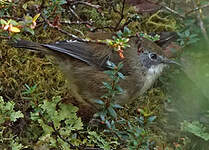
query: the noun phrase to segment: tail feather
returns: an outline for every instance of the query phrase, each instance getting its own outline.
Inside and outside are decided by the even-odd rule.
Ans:
[[[73,41],[68,41],[58,42],[50,44],[41,44],[33,42],[22,40],[18,40],[10,44],[16,48],[23,48],[28,49],[32,51],[39,52],[44,52],[45,54],[49,54],[54,56],[57,57],[62,57],[64,56],[59,54],[62,54],[67,55],[77,59],[86,63],[90,65],[93,65],[99,67],[100,69],[102,68],[106,68],[106,61],[110,59],[110,55],[108,54],[102,55],[102,57],[96,57],[93,50],[91,49],[93,49],[88,43]]]
[[[41,51],[41,52],[46,51],[47,53],[47,49],[39,44],[39,43],[32,42],[23,40],[17,40],[15,41],[9,44],[12,44],[10,45],[16,48],[25,48],[30,50]]]

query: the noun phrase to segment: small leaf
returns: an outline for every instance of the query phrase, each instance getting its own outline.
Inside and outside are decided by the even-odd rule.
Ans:
[[[17,33],[20,32],[20,29],[16,27],[10,27],[9,30],[11,32]]]
[[[35,34],[33,29],[27,27],[25,28],[24,29],[24,30],[32,34],[33,36]]]
[[[122,79],[125,79],[125,76],[120,72],[118,72],[118,76]]]
[[[121,31],[119,31],[116,33],[119,38],[121,38],[123,34]]]
[[[126,124],[126,121],[123,117],[122,119],[117,121],[117,123],[122,124]]]
[[[24,4],[23,4],[22,8],[25,10],[27,10],[28,4],[26,3]]]
[[[102,105],[104,105],[104,102],[102,100],[98,99],[94,100],[95,103]]]
[[[106,70],[108,71],[104,71],[105,74],[110,75],[114,75],[114,71],[110,70]]]
[[[106,63],[107,64],[109,68],[114,69],[116,66],[114,63],[108,60]]]
[[[9,23],[15,26],[19,24],[14,20],[10,20],[10,22]]]
[[[186,29],[185,34],[187,38],[190,34],[190,31],[188,30],[187,31]]]
[[[10,116],[11,121],[15,121],[14,122],[19,118],[23,118],[24,116],[21,111],[16,111],[18,112],[12,112]]]
[[[123,42],[126,43],[131,39],[128,38],[123,38]]]
[[[111,122],[111,125],[112,129],[115,129],[115,123],[113,119]]]
[[[116,85],[116,89],[117,89],[119,93],[123,93],[124,92],[122,88],[120,86]]]
[[[113,108],[117,108],[122,109],[123,107],[121,105],[117,104],[113,104],[112,106]]]
[[[122,62],[121,61],[118,65],[118,70],[120,70],[123,66]]]
[[[128,35],[131,33],[131,29],[130,31],[129,28],[125,26],[124,28],[124,32],[127,36]]]
[[[7,23],[4,19],[0,19],[0,23],[4,25],[8,24]]]
[[[109,83],[105,82],[102,82],[104,86],[108,89],[112,89],[112,87]]]
[[[35,15],[32,20],[32,22],[36,22],[36,21],[40,15],[40,13],[36,15]]]
[[[154,116],[151,116],[148,118],[148,122],[152,122],[158,117]]]
[[[101,112],[100,115],[99,115],[101,120],[104,121],[105,121],[106,115],[107,115],[107,111],[103,111],[105,112]]]
[[[110,115],[114,118],[118,117],[117,116],[117,113],[115,111],[112,106],[110,106],[107,108]]]
[[[109,121],[107,120],[106,119],[105,123],[109,129],[111,129],[111,125]]]

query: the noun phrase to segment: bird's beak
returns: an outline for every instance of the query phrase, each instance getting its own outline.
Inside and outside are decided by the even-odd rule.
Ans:
[[[174,64],[182,67],[183,66],[179,63],[175,61],[168,59],[164,59],[162,62],[162,63],[167,64]]]

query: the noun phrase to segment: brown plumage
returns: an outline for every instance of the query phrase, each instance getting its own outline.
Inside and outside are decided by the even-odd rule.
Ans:
[[[174,63],[163,57],[151,52],[153,49],[144,47],[149,44],[144,45],[137,37],[132,37],[129,42],[130,48],[127,48],[124,52],[125,59],[121,60],[117,53],[113,51],[112,47],[102,44],[94,43],[90,43],[74,41],[63,41],[50,44],[40,44],[22,40],[16,42],[12,45],[18,48],[24,48],[42,52],[46,54],[53,55],[56,59],[56,63],[58,63],[61,69],[64,73],[66,77],[69,81],[69,85],[71,89],[72,93],[78,102],[80,107],[92,108],[93,109],[97,108],[97,105],[94,104],[94,100],[99,98],[107,92],[107,90],[103,86],[102,82],[106,82],[110,80],[107,74],[103,71],[108,69],[107,64],[107,60],[117,64],[122,61],[124,65],[121,72],[125,75],[126,79],[119,82],[119,84],[124,91],[124,93],[116,96],[116,103],[122,104],[126,104],[131,102],[138,96],[148,89],[153,83],[162,71],[166,63]],[[146,52],[140,52],[144,55],[139,54],[138,50],[141,45]],[[160,47],[153,43],[155,46],[154,47],[154,51],[159,51]],[[147,79],[149,80],[149,84],[145,86]],[[152,68],[157,66],[158,71]],[[104,38],[108,37],[105,33],[103,37]],[[149,79],[147,75],[147,72],[149,73]]]

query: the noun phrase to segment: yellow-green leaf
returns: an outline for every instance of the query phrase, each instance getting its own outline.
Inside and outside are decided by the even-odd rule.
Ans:
[[[11,27],[9,31],[12,32],[16,32],[14,33],[20,32],[20,29],[16,27]]]
[[[32,20],[33,22],[37,22],[36,21],[40,15],[40,13],[36,15],[35,15]]]
[[[4,25],[8,23],[3,19],[0,19],[0,23]]]

